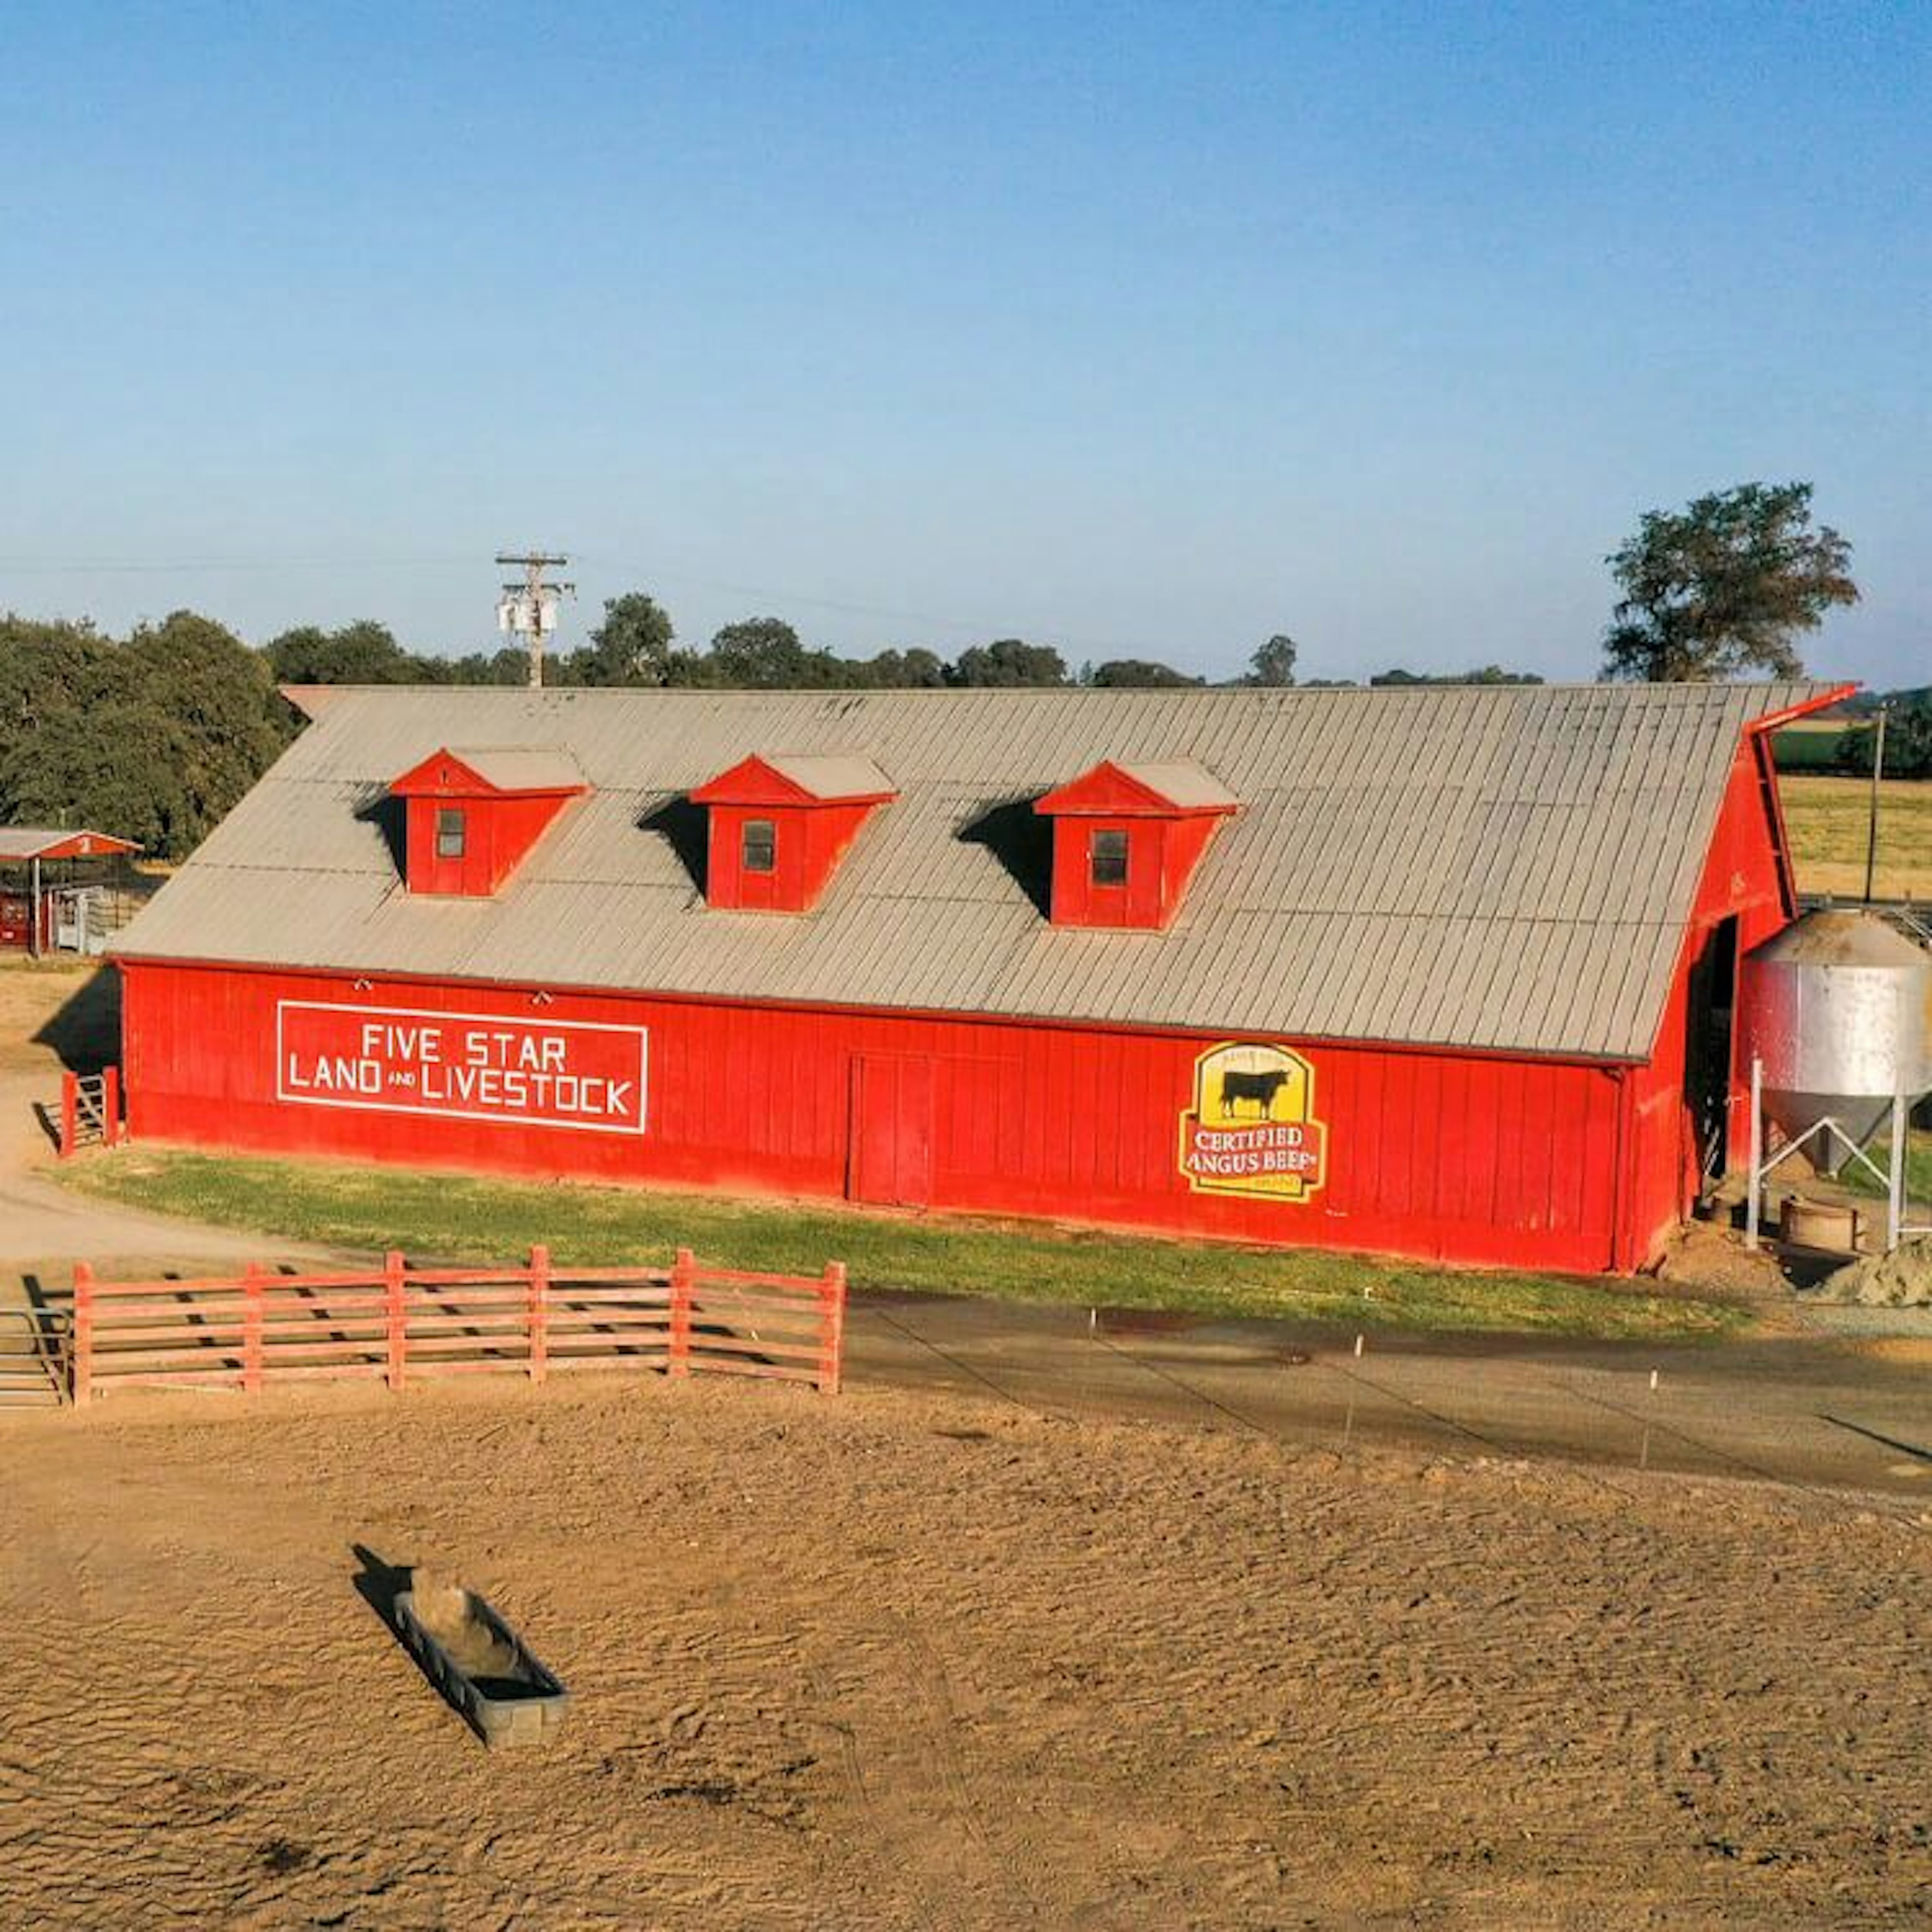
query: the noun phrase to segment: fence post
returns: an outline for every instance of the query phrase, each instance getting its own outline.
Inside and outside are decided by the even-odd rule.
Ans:
[[[261,1265],[253,1260],[246,1264],[242,1280],[244,1300],[243,1322],[243,1388],[245,1394],[260,1394],[263,1384],[263,1287]]]
[[[82,1260],[74,1264],[73,1304],[70,1334],[70,1383],[71,1399],[76,1407],[84,1406],[91,1400],[92,1388],[94,1274],[91,1264]]]
[[[676,1250],[670,1279],[670,1328],[668,1343],[668,1372],[673,1376],[689,1373],[693,1304],[694,1259],[692,1250],[682,1246]]]
[[[102,1109],[103,1118],[103,1139],[104,1146],[110,1148],[119,1145],[122,1137],[120,1124],[120,1076],[118,1066],[110,1066],[104,1070]]]
[[[62,1076],[60,1135],[57,1158],[63,1161],[72,1157],[76,1146],[78,1122],[78,1077],[72,1070],[64,1070]]]
[[[821,1352],[818,1385],[820,1394],[835,1396],[840,1392],[842,1374],[842,1346],[848,1274],[845,1264],[836,1261],[827,1263],[820,1290],[821,1316]]]
[[[530,1378],[532,1382],[542,1384],[547,1376],[547,1322],[550,1275],[550,1254],[547,1245],[533,1244],[530,1253],[529,1292],[526,1318]]]
[[[387,1325],[388,1358],[387,1383],[392,1392],[400,1392],[404,1387],[406,1349],[404,1258],[400,1251],[387,1251],[384,1263],[384,1302]]]

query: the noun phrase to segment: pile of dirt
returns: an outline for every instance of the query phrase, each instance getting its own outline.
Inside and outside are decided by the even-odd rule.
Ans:
[[[1919,1236],[1903,1241],[1891,1255],[1868,1256],[1834,1272],[1821,1286],[1816,1298],[1828,1303],[1882,1307],[1932,1306],[1932,1236]]]
[[[1777,1260],[1768,1250],[1748,1250],[1736,1232],[1712,1222],[1688,1222],[1673,1235],[1654,1273],[1659,1283],[1690,1290],[1718,1300],[1747,1304],[1782,1301],[1788,1294],[1788,1284]]]

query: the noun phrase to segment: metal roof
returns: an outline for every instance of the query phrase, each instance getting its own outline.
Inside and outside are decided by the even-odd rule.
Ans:
[[[136,842],[82,829],[6,826],[0,828],[0,862],[20,862],[38,858],[112,855],[136,853],[142,848]]]
[[[871,760],[863,757],[789,753],[759,753],[761,762],[814,798],[830,802],[872,798],[893,794],[896,788],[891,779]]]
[[[1215,776],[1190,760],[1127,762],[1116,761],[1116,768],[1132,780],[1178,807],[1195,809],[1238,806],[1240,802],[1234,794]]]
[[[469,746],[458,742],[433,748],[443,749],[497,790],[506,792],[541,792],[578,789],[586,782],[582,770],[568,749],[544,746]]]
[[[898,1007],[1640,1060],[1649,1054],[1732,758],[1745,726],[1820,699],[1828,686],[1787,685],[1258,690],[743,692],[376,688],[342,692],[118,940],[118,954],[832,1004]],[[1218,775],[1242,801],[1207,852],[1174,926],[1162,933],[1054,928],[1042,916],[1044,826],[1030,801],[1106,760],[1129,765],[1190,760]],[[865,757],[893,775],[899,798],[875,812],[812,914],[790,916],[709,910],[686,862],[676,808],[687,792],[762,745]],[[494,900],[411,898],[401,886],[378,809],[389,781],[452,738],[568,749],[594,789],[545,836]]]

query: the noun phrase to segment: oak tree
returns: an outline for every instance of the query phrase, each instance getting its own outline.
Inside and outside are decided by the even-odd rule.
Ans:
[[[1795,639],[1819,626],[1829,609],[1856,602],[1859,592],[1850,574],[1851,545],[1834,529],[1811,524],[1810,483],[1753,483],[1700,496],[1681,511],[1654,511],[1643,517],[1636,532],[1606,560],[1622,592],[1605,640],[1605,671],[1609,676],[1656,682],[1720,680],[1756,669],[1784,677],[1802,675]]]

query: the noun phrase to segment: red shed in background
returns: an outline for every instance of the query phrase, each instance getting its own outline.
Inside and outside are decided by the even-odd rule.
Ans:
[[[149,1140],[1012,1214],[1484,1263],[1598,1270],[1641,1265],[1731,1156],[1742,1104],[1730,1022],[1737,960],[1796,910],[1768,734],[1840,694],[1824,686],[1769,686],[1244,691],[743,693],[370,688],[316,695],[310,728],[120,940],[130,1130]],[[461,865],[434,844],[453,800],[506,815],[487,866],[420,886],[418,866]]]
[[[101,950],[109,930],[124,921],[128,860],[142,849],[136,842],[86,829],[0,826],[0,950],[21,950],[36,956],[60,950],[86,952]]]

